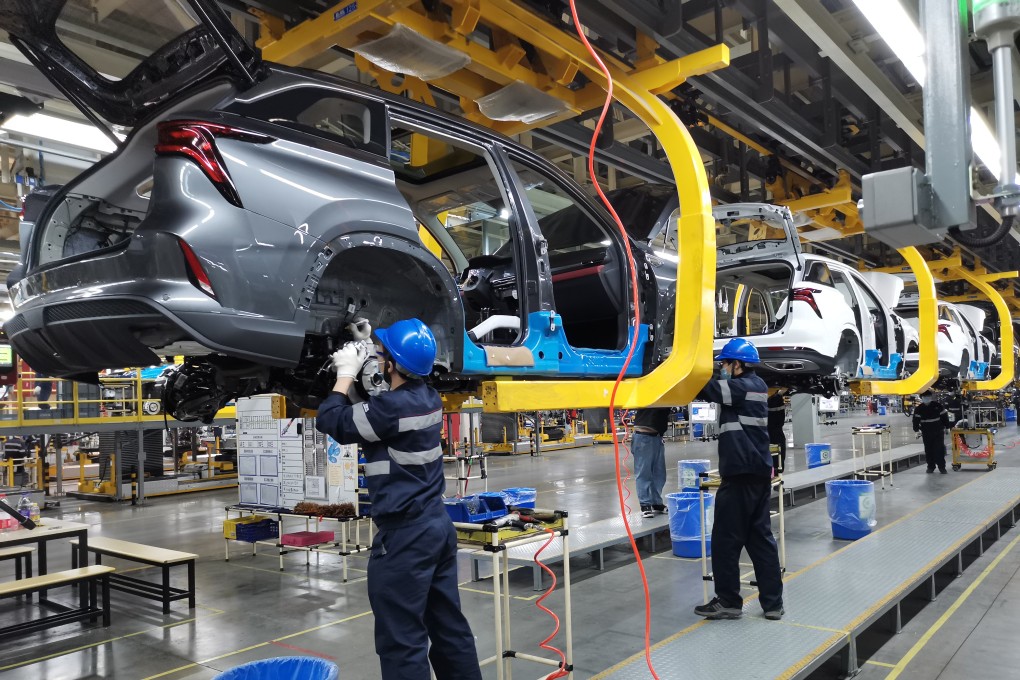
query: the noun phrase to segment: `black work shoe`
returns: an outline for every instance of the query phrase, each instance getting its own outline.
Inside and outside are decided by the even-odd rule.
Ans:
[[[667,507],[664,505],[653,505],[652,507],[656,513],[661,514],[667,514]]]
[[[780,620],[785,613],[785,609],[781,607],[777,610],[772,610],[764,612],[764,617],[769,620]]]
[[[941,468],[940,470],[940,474],[948,474],[947,470],[945,468]]]
[[[741,608],[733,608],[724,606],[717,597],[711,600],[708,604],[697,606],[693,609],[695,613],[710,620],[729,619],[740,619],[743,613]]]
[[[641,508],[642,513],[642,517],[647,518],[653,518],[655,515],[655,511],[653,510],[653,506],[649,505],[642,505]]]
[[[934,468],[930,468],[932,469],[927,469],[926,472],[927,474],[931,474],[934,472]]]

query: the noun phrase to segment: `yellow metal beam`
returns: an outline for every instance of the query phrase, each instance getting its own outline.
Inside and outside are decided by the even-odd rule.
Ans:
[[[1000,292],[979,277],[971,275],[964,270],[960,270],[965,279],[986,296],[992,303],[995,308],[1000,320],[1000,372],[996,377],[981,381],[969,381],[963,384],[964,391],[998,390],[1007,386],[1014,378],[1014,361],[1010,360],[1014,355],[1014,337],[1013,326],[1010,312]]]
[[[917,370],[908,377],[898,380],[861,380],[851,382],[851,390],[862,395],[904,395],[921,393],[933,384],[938,377],[937,338],[937,304],[934,287],[934,281],[921,254],[913,246],[899,250],[916,279],[920,295],[918,308],[919,330],[919,364]]]
[[[613,74],[617,99],[647,124],[662,145],[673,170],[680,198],[681,214],[678,229],[685,237],[684,247],[679,250],[676,290],[684,292],[694,304],[685,305],[684,313],[675,314],[673,350],[667,359],[645,376],[624,380],[618,389],[617,404],[622,408],[689,403],[711,375],[712,365],[711,356],[714,333],[715,229],[706,174],[697,149],[687,130],[667,106],[610,61],[608,66]],[[511,411],[607,406],[614,384],[611,380],[584,381],[571,380],[492,380],[482,384],[482,397],[486,411]],[[508,30],[521,29],[520,35],[541,50],[569,49],[578,59],[579,67],[593,83],[606,87],[605,78],[577,41],[564,35],[543,35],[524,25],[515,26],[497,22]],[[493,0],[491,5],[522,21],[526,18],[522,9],[505,0]],[[676,70],[673,77],[681,79],[690,75]]]
[[[565,118],[601,105],[607,85],[604,75],[578,39],[554,27],[510,0],[454,0],[452,23],[425,15],[415,0],[363,0],[356,5],[342,4],[273,38],[272,29],[264,34],[263,55],[267,60],[293,65],[307,64],[329,48],[337,45],[349,49],[387,32],[397,23],[472,57],[468,67],[428,84],[460,96],[466,117],[508,134],[525,130],[528,125],[485,120],[477,109],[474,100],[518,79],[567,103]],[[683,125],[665,103],[650,91],[663,92],[680,85],[686,78],[729,65],[729,49],[721,45],[665,63],[658,59],[644,40],[640,67],[634,70],[609,54],[602,57],[613,75],[616,99],[645,123],[661,144],[672,167],[682,209],[678,230],[686,237],[678,262],[676,289],[688,297],[683,312],[675,315],[673,351],[666,360],[647,375],[622,381],[617,402],[623,407],[689,403],[710,376],[714,325],[715,235],[708,184],[700,153]],[[556,380],[494,380],[483,383],[484,408],[490,411],[551,410],[556,408],[606,406],[614,381]],[[495,31],[502,31],[532,45],[535,51],[534,63],[527,63],[521,51],[494,44],[495,50],[467,39],[466,35],[482,25]],[[590,82],[577,92],[567,87],[579,70]],[[543,126],[555,121],[556,117],[540,121]]]

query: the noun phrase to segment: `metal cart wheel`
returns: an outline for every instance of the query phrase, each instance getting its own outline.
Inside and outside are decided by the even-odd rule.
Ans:
[[[952,464],[952,469],[955,471],[959,471],[962,467],[962,465],[960,464]]]
[[[989,470],[995,469],[997,466],[997,462],[995,462],[988,464],[988,466],[987,466]]]

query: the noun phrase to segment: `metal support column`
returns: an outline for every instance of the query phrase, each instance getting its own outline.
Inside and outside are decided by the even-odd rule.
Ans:
[[[970,61],[965,21],[961,21],[959,0],[922,0],[922,29],[928,47],[925,52],[927,75],[923,95],[923,107],[926,138],[938,142],[926,145],[926,172],[931,186],[933,215],[936,229],[943,229],[954,226],[977,224],[971,199],[970,162],[972,158],[970,116]]]
[[[137,432],[138,445],[138,449],[136,465],[136,486],[137,490],[135,498],[135,503],[140,504],[144,503],[144,474],[145,468],[144,429],[139,428]]]

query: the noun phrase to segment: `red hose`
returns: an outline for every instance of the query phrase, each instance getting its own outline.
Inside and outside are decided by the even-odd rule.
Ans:
[[[616,223],[625,247],[631,287],[631,297],[634,307],[633,329],[623,367],[617,377],[610,396],[609,411],[609,421],[612,425],[612,436],[619,508],[630,544],[641,576],[645,608],[644,642],[646,663],[653,678],[659,680],[652,663],[650,637],[651,613],[651,603],[647,578],[643,562],[630,525],[624,494],[624,483],[621,473],[620,444],[615,425],[615,403],[619,386],[626,374],[635,351],[640,327],[640,300],[635,263],[628,234],[619,216],[599,185],[594,165],[598,137],[609,112],[613,97],[614,83],[611,73],[586,37],[577,13],[576,0],[569,0],[572,19],[579,38],[606,78],[606,98],[592,136],[588,160],[588,174],[597,193]]]
[[[546,676],[545,680],[554,680],[568,676],[570,672],[566,669],[567,661],[563,652],[559,649],[547,644],[557,636],[560,629],[560,621],[556,614],[541,603],[556,589],[557,579],[555,573],[546,565],[540,561],[539,556],[551,543],[556,535],[554,530],[548,528],[549,537],[534,556],[534,562],[551,578],[551,585],[535,603],[538,608],[553,618],[555,625],[553,632],[539,643],[539,647],[545,650],[553,652],[561,658],[560,668],[552,673]]]

